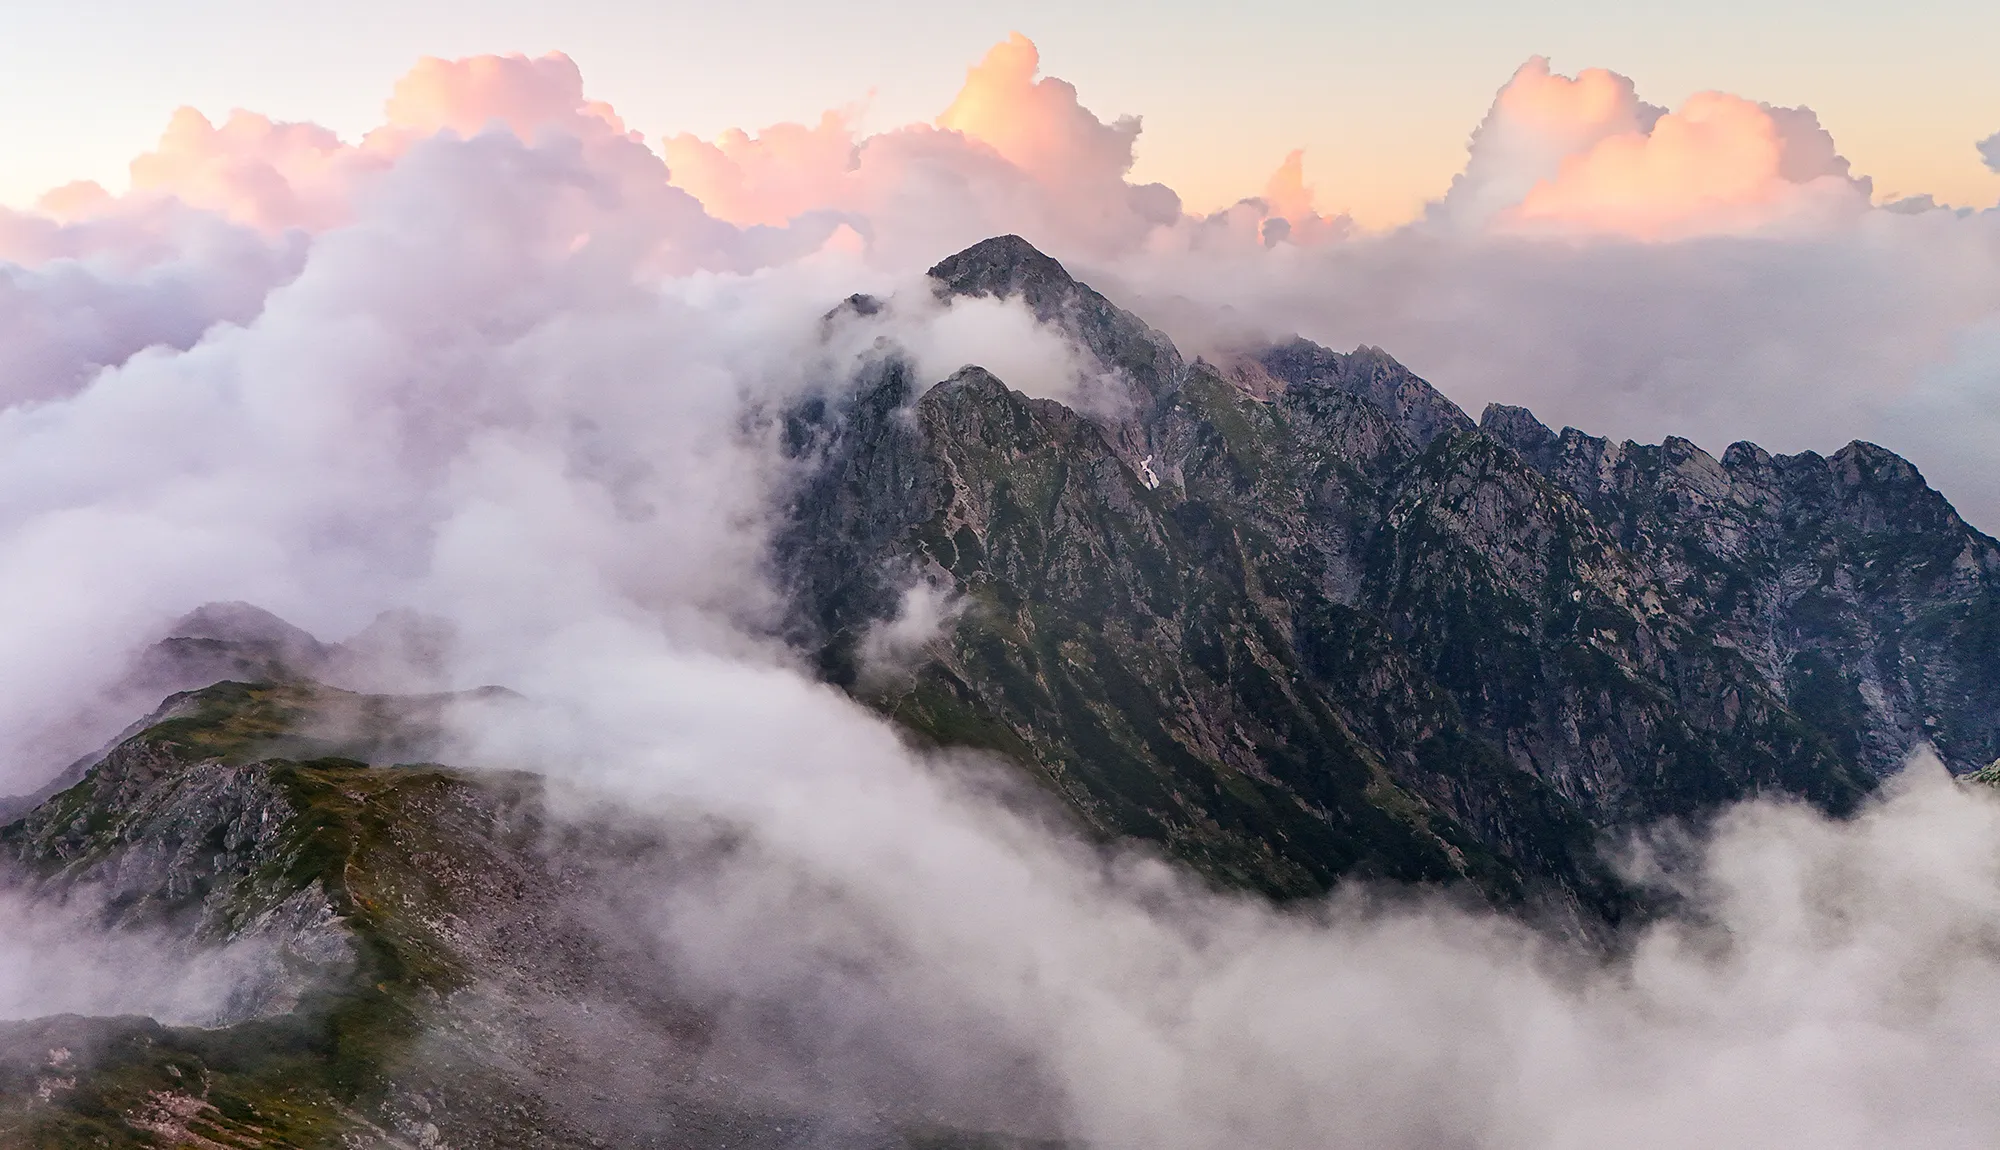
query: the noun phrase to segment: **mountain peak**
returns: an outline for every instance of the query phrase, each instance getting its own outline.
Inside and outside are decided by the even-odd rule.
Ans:
[[[1488,404],[1482,413],[1479,423],[1481,429],[1511,440],[1518,440],[1538,447],[1557,439],[1555,432],[1537,418],[1529,408],[1495,402]]]
[[[1388,414],[1421,448],[1446,432],[1473,430],[1475,426],[1458,406],[1382,349],[1364,344],[1351,353],[1341,354],[1299,336],[1287,342],[1271,346],[1256,356],[1263,369],[1289,387],[1326,388],[1358,396]]]
[[[1009,390],[1007,384],[984,367],[972,363],[962,367],[932,389],[931,395],[942,395],[962,391],[978,395],[1001,395]]]
[[[148,693],[184,690],[223,679],[260,680],[315,674],[326,662],[333,648],[269,611],[245,602],[211,602],[193,610],[168,627],[159,642],[141,654],[131,674],[135,683],[143,683]]]
[[[200,639],[227,642],[258,642],[308,649],[321,646],[317,638],[263,608],[241,601],[207,603],[184,615],[168,628],[167,638]]]
[[[1532,465],[1545,474],[1552,470],[1560,437],[1525,407],[1494,402],[1487,405],[1479,420],[1479,429],[1512,447]]]
[[[1029,296],[1031,304],[1040,305],[1035,297],[1052,290],[1064,294],[1075,291],[1077,282],[1060,262],[1048,256],[1018,235],[1009,234],[986,239],[943,260],[929,270],[929,276],[940,284],[943,294],[951,296],[974,296],[989,295],[1004,298],[1019,294]]]
[[[1005,300],[1019,299],[1040,323],[1053,326],[1096,359],[1103,370],[1121,376],[1135,411],[1146,412],[1177,386],[1183,364],[1170,339],[1137,316],[1118,307],[1094,289],[1074,277],[1060,262],[1040,251],[1022,237],[1010,234],[984,240],[939,262],[928,272],[940,300],[987,296]],[[1127,447],[1143,454],[1143,449],[1128,443]]]

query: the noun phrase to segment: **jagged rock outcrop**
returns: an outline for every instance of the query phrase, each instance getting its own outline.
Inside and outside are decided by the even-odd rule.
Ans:
[[[1594,861],[1593,833],[1706,811],[1749,794],[1789,794],[1844,812],[1923,737],[1960,770],[1991,759],[1997,683],[1993,542],[1968,528],[1900,459],[1863,446],[1808,465],[1738,448],[1720,465],[1678,441],[1646,450],[1548,430],[1523,409],[1493,408],[1477,426],[1439,392],[1376,348],[1342,355],[1297,339],[1219,365],[1184,359],[1165,338],[1016,237],[999,237],[943,261],[931,272],[935,292],[1015,297],[1125,382],[1124,409],[1079,413],[1021,395],[981,370],[933,385],[893,358],[875,365],[850,400],[800,407],[786,424],[800,485],[776,559],[797,603],[796,635],[831,676],[934,740],[985,745],[1025,761],[1105,832],[1151,837],[1224,879],[1297,894],[1357,871],[1425,881],[1466,877],[1501,899],[1554,890],[1603,910],[1623,903]],[[898,688],[884,689],[861,666],[867,641],[917,580],[964,597],[965,607]]]
[[[1787,458],[1738,443],[1717,460],[1682,439],[1651,447],[1550,430],[1525,409],[1493,406],[1476,425],[1441,393],[1376,348],[1341,354],[1297,339],[1216,363],[1193,359],[1016,237],[1000,237],[933,268],[930,291],[1020,299],[1114,380],[1117,401],[1085,412],[1026,395],[980,366],[925,380],[892,347],[783,418],[796,484],[772,557],[794,608],[789,631],[826,677],[933,744],[982,748],[1017,762],[1101,837],[1146,840],[1219,881],[1284,897],[1311,896],[1350,876],[1465,889],[1588,934],[1648,908],[1604,863],[1603,839],[1654,819],[1701,816],[1742,796],[1777,793],[1845,812],[1920,742],[1976,783],[2000,778],[2000,545],[1966,525],[1906,462],[1870,444]],[[328,645],[255,608],[230,603],[191,614],[137,663],[124,688],[180,692],[44,792],[0,809],[0,878],[10,897],[89,910],[96,928],[160,938],[163,964],[236,946],[253,964],[203,1026],[71,1015],[0,1024],[0,1143],[44,1146],[865,1147],[1020,1145],[893,1090],[828,1084],[821,1046],[787,1064],[786,1019],[747,1011],[776,1076],[718,1053],[718,1013],[663,962],[657,908],[636,902],[739,846],[730,827],[633,824],[566,795],[558,818],[540,778],[437,767],[446,715],[505,695],[363,694],[317,680],[373,676],[421,691],[443,663],[450,632],[417,617],[388,617],[346,645]],[[866,322],[879,303],[855,296],[827,323]]]
[[[1685,439],[1671,438],[1657,446],[1612,442],[1571,429],[1555,434],[1520,409],[1490,408],[1481,424],[1577,500],[1686,607],[1691,626],[1742,653],[1772,691],[1846,755],[1877,775],[1894,770],[1918,743],[1930,744],[1953,770],[1970,771],[2000,755],[2000,544],[1966,524],[1908,462],[1879,446],[1856,441],[1832,455],[1775,456],[1749,443],[1732,444],[1719,461]]]
[[[1512,863],[1397,774],[1356,730],[1357,722],[1310,685],[1315,670],[1292,638],[1291,602],[1303,596],[1334,628],[1359,622],[1306,587],[1274,587],[1248,545],[1175,493],[1150,488],[1093,422],[1052,401],[1027,399],[976,367],[916,396],[906,368],[893,364],[840,415],[803,415],[793,441],[821,463],[786,546],[830,675],[869,692],[859,655],[869,628],[895,608],[897,579],[937,579],[963,596],[961,621],[908,684],[895,684],[877,700],[895,717],[940,741],[988,746],[1040,767],[1051,784],[1104,833],[1154,839],[1228,879],[1282,893],[1308,894],[1349,871],[1414,882],[1470,877],[1519,898],[1526,886]],[[1590,890],[1589,828],[1534,792],[1533,780],[1489,756],[1455,774],[1451,787],[1481,792],[1495,818],[1549,822],[1532,849],[1551,853]],[[1424,716],[1442,716],[1442,699],[1414,704]]]

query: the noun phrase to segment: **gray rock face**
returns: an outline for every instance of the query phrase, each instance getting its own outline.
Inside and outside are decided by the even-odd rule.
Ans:
[[[1691,625],[1743,654],[1769,688],[1848,756],[1876,775],[1895,770],[1915,746],[1928,743],[1955,771],[1973,771],[2000,754],[2000,544],[1967,525],[1907,461],[1877,446],[1856,441],[1833,455],[1774,456],[1749,443],[1733,444],[1719,461],[1685,439],[1670,439],[1660,445],[1617,444],[1567,428],[1557,437],[1490,408],[1481,426],[1519,450],[1539,471],[1576,498],[1683,604]]]
[[[1920,742],[1981,784],[2000,778],[2000,545],[1967,526],[1906,462],[1872,444],[1784,458],[1738,443],[1717,460],[1686,441],[1617,445],[1497,404],[1476,425],[1438,391],[1375,348],[1344,355],[1297,340],[1219,364],[1195,360],[1015,237],[1000,237],[937,265],[934,291],[1018,298],[1124,381],[1128,404],[1092,414],[1020,394],[982,367],[926,381],[893,355],[785,417],[797,483],[773,556],[794,605],[791,634],[826,675],[921,738],[1012,758],[1095,834],[1149,840],[1217,880],[1285,897],[1311,895],[1348,876],[1467,887],[1586,934],[1645,907],[1603,864],[1603,834],[1758,794],[1789,794],[1843,812]],[[845,986],[822,1018],[676,979],[660,905],[633,892],[707,888],[738,832],[552,814],[539,779],[424,766],[437,752],[445,695],[359,695],[311,681],[317,675],[385,676],[427,690],[453,637],[425,619],[390,616],[345,646],[328,646],[252,607],[225,603],[190,614],[133,671],[131,690],[184,690],[48,790],[0,814],[0,879],[31,900],[89,899],[105,930],[145,929],[192,952],[245,945],[261,959],[212,1028],[69,1016],[0,1024],[0,1144],[139,1146],[160,1144],[528,1147],[1025,1145],[988,1130],[984,1111],[897,1069],[843,1067]],[[905,664],[871,667],[870,642],[922,583],[956,607]]]
[[[1382,413],[1419,448],[1426,448],[1441,434],[1473,430],[1473,424],[1459,408],[1428,383],[1407,370],[1381,349],[1364,346],[1345,356],[1300,339],[1258,354],[1257,363],[1292,391],[1347,394],[1361,400]]]
[[[1129,380],[1135,402],[1122,414],[1079,414],[1017,395],[982,371],[930,388],[899,362],[881,364],[851,400],[795,411],[788,427],[801,479],[777,561],[797,601],[797,636],[832,676],[931,738],[991,746],[1027,761],[1087,819],[1111,832],[1152,837],[1224,877],[1279,891],[1311,890],[1350,870],[1423,879],[1468,877],[1499,897],[1552,886],[1601,905],[1615,903],[1589,862],[1591,831],[1704,812],[1745,795],[1782,792],[1845,811],[1923,738],[1962,771],[1992,759],[2000,668],[1993,542],[1968,528],[1903,460],[1861,444],[1832,457],[1775,458],[1742,444],[1718,463],[1681,440],[1650,449],[1549,430],[1524,409],[1493,407],[1477,426],[1443,395],[1375,348],[1340,354],[1296,340],[1218,365],[1194,361],[1021,241],[1008,236],[973,247],[932,270],[938,293],[1014,296]],[[920,577],[971,602],[901,693],[873,694],[856,677],[855,645]],[[1258,791],[1253,819],[1231,797]]]
[[[793,440],[811,471],[780,549],[801,604],[801,639],[816,649],[829,677],[853,686],[909,726],[940,741],[989,746],[1033,766],[1090,824],[1108,834],[1154,838],[1221,877],[1280,893],[1309,894],[1350,870],[1410,881],[1474,880],[1511,898],[1527,893],[1523,858],[1558,869],[1595,899],[1606,894],[1589,854],[1590,829],[1525,774],[1476,746],[1446,781],[1413,745],[1385,761],[1369,731],[1368,696],[1330,702],[1315,676],[1346,675],[1353,642],[1371,642],[1383,661],[1370,667],[1418,724],[1453,731],[1448,705],[1438,695],[1404,693],[1422,674],[1399,657],[1393,640],[1301,578],[1264,536],[1244,537],[1172,486],[1150,487],[1098,424],[1054,402],[1021,397],[984,370],[968,369],[917,396],[906,370],[892,365],[844,410],[801,413]],[[863,682],[855,651],[866,630],[893,610],[899,580],[916,576],[951,585],[967,609],[910,680],[877,693]],[[1206,367],[1190,374],[1189,394],[1230,401],[1238,394]],[[1454,818],[1452,799],[1496,829],[1498,852]],[[1179,416],[1156,423],[1156,446],[1165,450],[1192,425]],[[1311,619],[1317,647],[1295,641],[1298,619]],[[1167,410],[1202,400],[1176,392]]]

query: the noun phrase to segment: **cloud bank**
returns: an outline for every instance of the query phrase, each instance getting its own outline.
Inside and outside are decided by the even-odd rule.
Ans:
[[[858,138],[845,113],[829,112],[813,127],[782,123],[753,135],[737,130],[709,143],[684,134],[664,140],[663,152],[679,183],[726,220],[773,224],[829,212],[865,235],[878,259],[916,267],[992,234],[1021,230],[1071,250],[1110,255],[1140,246],[1155,229],[1174,226],[1180,216],[1179,198],[1164,185],[1127,182],[1141,125],[1135,116],[1105,123],[1080,104],[1074,87],[1058,79],[1037,76],[1040,61],[1034,45],[1017,33],[969,70],[963,90],[936,120]]]
[[[1599,966],[1490,916],[1348,899],[1296,915],[1194,889],[1157,862],[1069,843],[976,764],[925,758],[761,637],[774,609],[762,552],[785,476],[769,415],[795,397],[836,387],[886,338],[938,376],[975,359],[1037,393],[1084,403],[1095,370],[1020,311],[985,301],[945,308],[912,293],[915,271],[966,241],[1016,230],[1203,347],[1262,332],[1387,345],[1466,403],[1505,398],[1599,431],[1828,447],[1868,434],[1908,451],[1974,515],[2000,516],[1987,431],[2000,364],[2000,216],[1879,211],[1811,114],[1711,93],[1668,111],[1608,71],[1564,77],[1533,61],[1500,91],[1457,180],[1422,222],[1370,236],[1315,203],[1296,154],[1260,193],[1206,218],[1129,176],[1140,123],[1099,118],[1017,38],[993,49],[937,121],[862,135],[850,115],[652,146],[596,101],[565,57],[423,61],[393,92],[382,125],[357,142],[242,112],[217,124],[183,111],[122,193],[74,186],[0,224],[0,790],[29,789],[62,765],[29,758],[40,725],[106,685],[164,622],[205,601],[250,600],[333,638],[399,608],[450,621],[453,684],[508,683],[534,702],[472,725],[469,760],[539,767],[653,810],[708,815],[744,830],[744,848],[657,897],[658,926],[684,976],[724,1011],[776,1002],[806,1021],[822,1065],[965,1114],[1109,1146],[1991,1145],[2000,1103],[1962,1075],[2000,1054],[2000,806],[1923,768],[1851,824],[1761,805],[1736,812],[1679,877],[1688,909]],[[920,591],[881,641],[888,660],[950,622],[950,603]],[[822,316],[855,290],[891,301],[883,321],[828,342]]]
[[[1198,890],[1146,858],[1098,856],[995,804],[981,776],[918,761],[839,697],[785,676],[685,664],[665,652],[630,648],[611,658],[575,651],[591,699],[505,721],[479,715],[483,754],[560,772],[580,737],[596,754],[582,777],[642,809],[719,811],[750,834],[711,867],[660,888],[652,919],[685,985],[721,1016],[721,1045],[780,1074],[808,1063],[832,1090],[919,1102],[967,1122],[1105,1147],[1466,1147],[1983,1145],[2000,1126],[2000,1107],[1964,1071],[2000,1054],[2000,803],[1923,762],[1858,819],[1840,824],[1798,807],[1751,805],[1734,812],[1674,877],[1686,910],[1632,938],[1623,957],[1601,965],[1497,917],[1349,894],[1320,909],[1291,914]],[[756,1037],[775,1029],[797,1038],[781,1045]]]
[[[1819,228],[1867,211],[1872,186],[1849,175],[1849,166],[1809,108],[1775,108],[1721,92],[1700,92],[1674,111],[1641,102],[1630,80],[1597,68],[1572,78],[1554,74],[1545,58],[1527,62],[1497,96],[1492,109],[1473,137],[1466,169],[1429,214],[1457,226],[1540,235],[1598,235],[1653,240]]]
[[[1095,114],[1071,85],[1039,74],[1035,46],[1016,35],[969,70],[964,88],[934,122],[863,132],[855,109],[830,110],[813,122],[647,140],[589,96],[574,63],[559,55],[422,62],[392,93],[381,125],[351,144],[317,128],[235,112],[218,128],[188,109],[176,114],[158,148],[134,162],[133,190],[114,198],[95,188],[62,189],[47,211],[0,219],[0,242],[19,288],[1,303],[25,317],[4,336],[5,388],[22,399],[54,394],[154,343],[182,347],[217,320],[240,322],[301,266],[303,245],[342,226],[431,145],[504,136],[542,157],[571,151],[591,182],[576,195],[618,207],[556,242],[636,254],[648,272],[749,274],[841,249],[877,274],[906,276],[952,250],[993,234],[1019,232],[1119,294],[1194,348],[1295,331],[1336,346],[1383,345],[1474,411],[1493,400],[1531,405],[1549,423],[1651,441],[1684,434],[1716,452],[1739,438],[1784,451],[1829,450],[1870,437],[1911,457],[1975,522],[2000,527],[2000,481],[1938,411],[1982,408],[1997,382],[1960,351],[2000,307],[2000,213],[1936,209],[1921,195],[1878,208],[1813,112],[1710,91],[1671,109],[1646,102],[1629,79],[1599,68],[1565,75],[1537,57],[1504,84],[1470,140],[1465,169],[1413,225],[1370,235],[1313,198],[1305,155],[1282,156],[1267,187],[1208,217],[1185,213],[1172,190],[1129,180],[1141,122]]]

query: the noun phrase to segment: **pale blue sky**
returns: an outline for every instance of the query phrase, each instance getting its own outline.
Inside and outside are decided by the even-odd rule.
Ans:
[[[1931,191],[1960,202],[2000,201],[2000,180],[1981,166],[1972,142],[2000,128],[2000,4],[1914,0],[1895,6],[1767,0],[1594,4],[1557,0],[1504,4],[1443,0],[1396,3],[1019,2],[959,5],[894,0],[800,3],[754,0],[719,7],[623,0],[400,0],[350,0],[337,6],[282,0],[70,0],[62,5],[0,0],[0,201],[19,202],[72,177],[121,185],[126,160],[152,143],[174,106],[190,103],[215,117],[238,105],[286,119],[313,119],[351,136],[372,125],[393,81],[417,56],[562,49],[579,61],[588,88],[649,136],[815,118],[821,110],[873,97],[867,123],[880,127],[936,115],[985,48],[1017,29],[1041,46],[1045,71],[1076,82],[1085,104],[1102,115],[1143,114],[1140,175],[1170,182],[1197,208],[1255,191],[1289,148],[1304,147],[1324,204],[1384,222],[1440,190],[1461,161],[1464,140],[1497,89],[1527,55],[1543,53],[1562,71],[1602,65],[1635,77],[1643,97],[1669,105],[1704,87],[1817,109],[1850,159],[1885,193]]]

